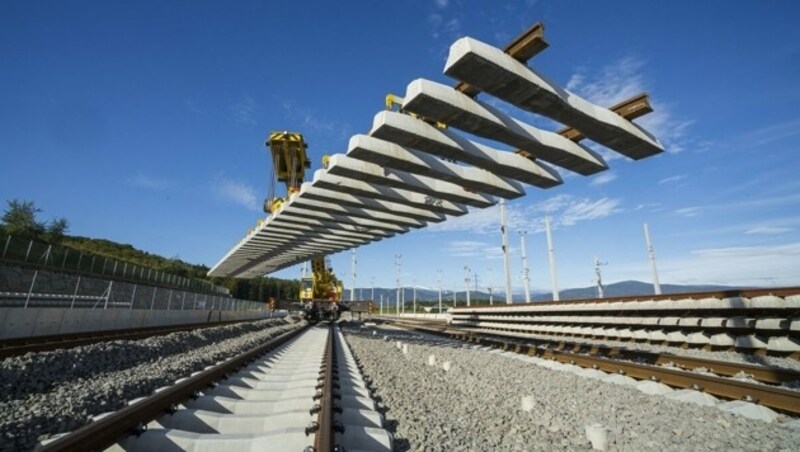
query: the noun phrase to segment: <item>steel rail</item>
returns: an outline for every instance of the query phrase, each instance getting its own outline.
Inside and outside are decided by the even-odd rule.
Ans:
[[[107,330],[77,333],[40,336],[0,340],[0,359],[21,355],[31,352],[51,351],[61,349],[66,349],[89,344],[118,340],[138,339],[169,334],[176,332],[194,330],[260,320],[265,319],[249,319],[247,320],[238,320],[210,323],[195,323],[176,326],[150,327],[115,330]]]
[[[242,367],[307,330],[310,326],[306,325],[285,333],[262,344],[225,361],[221,364],[202,372],[133,404],[126,406],[79,429],[58,438],[36,450],[43,452],[62,451],[86,451],[103,450],[114,444],[126,435],[141,429],[149,422],[162,414],[187,400],[213,383],[223,378],[228,374]]]
[[[526,355],[555,360],[562,363],[601,370],[610,373],[619,373],[636,379],[657,381],[672,387],[700,390],[712,395],[728,399],[751,401],[777,410],[795,415],[800,414],[800,392],[762,384],[739,381],[717,376],[704,375],[685,370],[680,370],[622,360],[612,359],[608,357],[587,355],[572,351],[541,348],[533,344],[516,343],[452,328],[439,328],[395,322],[402,327],[414,330],[493,347]],[[728,371],[738,364],[726,363]],[[708,368],[718,361],[709,360]],[[695,364],[703,360],[695,359]]]

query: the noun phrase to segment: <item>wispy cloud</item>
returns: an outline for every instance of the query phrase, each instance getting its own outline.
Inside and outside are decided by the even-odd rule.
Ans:
[[[506,205],[506,223],[509,230],[521,230],[526,229],[535,232],[544,231],[544,216],[550,216],[552,226],[557,227],[563,227],[572,226],[581,222],[590,221],[600,219],[622,211],[619,199],[604,197],[596,199],[584,198],[566,194],[554,196],[534,205],[525,208],[514,205]],[[481,234],[494,234],[499,232],[500,226],[499,205],[483,209],[471,209],[467,215],[451,218],[444,222],[431,225],[425,230],[433,232],[467,232]]]
[[[752,235],[756,234],[761,235],[772,235],[781,234],[793,231],[792,228],[785,227],[763,226],[759,226],[748,229],[745,233],[746,234]]]
[[[491,243],[482,241],[466,240],[455,240],[447,243],[444,252],[451,257],[483,259],[490,260],[499,259],[503,257],[501,242]],[[509,253],[513,254],[517,251],[509,246]]]
[[[677,215],[689,218],[697,216],[703,209],[701,206],[693,206],[689,207],[681,208],[674,210]]]
[[[611,182],[617,178],[617,174],[610,171],[606,171],[591,179],[590,185],[594,186],[598,186],[607,184]]]
[[[659,275],[662,283],[695,284],[721,284],[743,286],[787,286],[800,284],[800,279],[796,270],[800,261],[800,241],[768,246],[740,246],[697,249],[679,257],[661,258],[658,263]],[[614,265],[609,267],[610,278],[649,280],[647,265],[642,261]]]
[[[229,179],[225,177],[218,177],[214,182],[212,186],[212,191],[216,198],[226,201],[232,202],[253,211],[258,211],[259,207],[258,198],[255,189],[251,186],[241,181]]]
[[[163,190],[169,187],[173,184],[171,181],[164,179],[157,178],[140,173],[135,176],[128,179],[128,184],[135,187],[148,189],[155,190]]]
[[[500,228],[499,206],[495,205],[484,209],[470,208],[469,213],[465,215],[457,217],[451,217],[447,220],[443,222],[429,225],[426,231],[439,232],[452,232],[461,231],[485,234],[498,232]],[[507,225],[513,229],[523,224],[526,220],[522,211],[518,207],[507,205],[506,210]]]
[[[779,123],[759,128],[748,132],[740,136],[737,141],[742,141],[752,143],[755,145],[764,145],[772,142],[782,140],[800,134],[800,117],[792,120]]]
[[[233,119],[240,124],[252,126],[257,124],[256,116],[257,104],[253,98],[245,94],[240,100],[232,104],[230,108],[233,115]]]
[[[286,100],[281,103],[288,119],[292,121],[299,122],[298,126],[304,130],[310,130],[340,139],[346,139],[351,133],[352,127],[347,123],[320,117],[313,111],[307,108],[301,106],[292,100]]]
[[[660,180],[659,183],[660,185],[671,183],[678,182],[687,178],[687,174],[680,174],[682,175],[677,175],[665,178]]]
[[[633,56],[626,56],[608,65],[593,73],[584,67],[577,68],[566,85],[566,89],[575,93],[600,106],[608,107],[648,90],[644,74],[645,61]],[[636,121],[639,125],[660,140],[668,152],[677,153],[697,145],[686,134],[693,121],[677,117],[673,112],[671,106],[651,99],[654,112]],[[596,148],[607,161],[622,158],[619,154]]]
[[[438,7],[441,8],[446,8],[449,2],[448,0],[434,0],[434,4]]]
[[[186,110],[192,113],[198,114],[202,114],[206,111],[200,107],[193,99],[186,99],[184,102],[184,106]]]
[[[544,231],[543,221],[540,216],[546,215],[551,217],[551,224],[555,227],[573,226],[577,223],[601,219],[622,211],[619,199],[604,197],[596,199],[580,198],[572,195],[562,194],[550,198],[529,208],[530,214],[538,214],[530,222],[538,225],[534,232]]]

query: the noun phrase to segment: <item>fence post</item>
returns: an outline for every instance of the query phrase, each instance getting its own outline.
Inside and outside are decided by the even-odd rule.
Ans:
[[[185,292],[182,298],[181,305],[180,311],[184,310],[185,300],[186,294]]]
[[[174,290],[170,289],[168,299],[168,304],[166,309],[168,310],[170,309],[171,301],[173,291]]]
[[[126,261],[123,268],[123,273],[122,278],[124,279],[126,277],[126,273],[128,264]]]
[[[133,290],[129,309],[133,310],[133,304],[134,306],[136,292],[138,285],[135,284]]]
[[[92,255],[92,259],[90,267],[90,272],[94,273],[94,265],[96,260],[96,256],[94,255]]]
[[[151,305],[150,310],[153,310],[155,298],[156,297],[157,287],[153,287],[153,293],[151,301]]]
[[[27,249],[27,250],[25,258],[25,262],[27,262],[29,256],[32,248],[33,242],[33,240],[30,240],[29,245]]]
[[[108,303],[112,295],[113,285],[113,281],[110,281],[109,284],[108,288],[108,292],[104,305],[104,310],[107,309]]]
[[[62,263],[62,264],[61,268],[64,269],[68,254],[68,248],[65,248],[64,260],[63,258]]]
[[[79,287],[81,279],[81,276],[78,276],[77,281],[73,295],[70,307],[70,309],[73,309],[74,307],[75,301]]]
[[[34,285],[36,281],[38,274],[38,270],[36,270],[33,277],[27,296],[24,308],[27,309],[30,300]]]
[[[116,277],[117,275],[118,260],[117,262],[115,259],[114,266],[112,271],[112,275]]]
[[[82,256],[82,252],[79,252],[79,257],[77,266],[79,271],[80,269],[81,271]]]
[[[5,244],[3,253],[2,258],[5,258],[7,250],[9,246],[11,238],[10,234],[9,236],[7,236],[6,244]]]
[[[105,275],[105,271],[107,264],[107,262],[108,258],[106,257],[105,256],[103,266],[101,272],[102,275]]]

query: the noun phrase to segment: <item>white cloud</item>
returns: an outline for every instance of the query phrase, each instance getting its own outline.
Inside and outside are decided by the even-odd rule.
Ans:
[[[236,122],[246,125],[256,125],[257,123],[255,113],[258,107],[254,99],[250,96],[244,95],[239,101],[231,105],[230,109]]]
[[[697,206],[688,207],[682,208],[675,210],[675,213],[681,216],[686,217],[694,217],[698,215],[701,211],[703,207]]]
[[[683,180],[687,178],[687,175],[683,174],[681,175],[677,175],[665,178],[660,180],[659,183],[661,185],[669,183],[676,182]]]
[[[172,182],[167,180],[156,178],[139,173],[135,176],[127,180],[129,184],[135,187],[150,189],[155,190],[162,190],[167,188],[172,185]]]
[[[793,228],[783,227],[759,226],[748,229],[744,234],[754,235],[752,234],[765,235],[772,235],[785,233],[793,231]]]
[[[254,189],[249,185],[240,181],[228,179],[224,177],[220,177],[213,183],[212,190],[216,198],[235,203],[253,211],[259,211],[259,205],[258,198]]]
[[[448,0],[434,0],[435,5],[440,8],[446,8],[449,2]]]
[[[597,186],[604,185],[611,182],[617,178],[617,176],[615,173],[608,171],[604,172],[599,174],[601,175],[596,176],[591,180],[590,185]]]
[[[531,230],[535,232],[544,231],[544,215],[550,216],[553,227],[560,227],[571,226],[581,222],[590,221],[603,218],[622,211],[619,199],[604,197],[597,199],[581,198],[566,194],[554,196],[536,204],[524,208],[514,205],[506,205],[506,222],[508,230]],[[470,208],[469,214],[458,217],[451,217],[443,222],[431,225],[425,230],[433,232],[467,232],[481,234],[493,234],[499,232],[500,227],[499,204],[485,209]]]

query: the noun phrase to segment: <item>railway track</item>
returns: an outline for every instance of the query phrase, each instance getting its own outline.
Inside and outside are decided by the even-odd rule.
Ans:
[[[506,305],[460,306],[452,310],[451,325],[467,328],[492,330],[499,334],[520,333],[543,336],[590,338],[606,341],[645,343],[661,346],[701,349],[715,351],[733,351],[761,356],[767,355],[800,359],[800,287],[673,294],[653,296],[649,295]]]
[[[41,451],[109,450],[226,450],[296,450],[330,451],[338,447],[347,450],[392,450],[392,436],[382,428],[383,421],[337,325],[302,326],[245,352],[178,381],[174,385],[157,390],[150,396],[132,401],[121,410],[96,417],[85,427],[52,439],[42,445]]]
[[[240,320],[209,323],[199,323],[176,326],[151,327],[116,330],[97,331],[78,333],[38,336],[0,340],[0,359],[15,356],[23,355],[30,352],[38,352],[72,348],[95,343],[117,340],[132,340],[161,335],[165,335],[177,332],[229,325],[238,323],[256,321],[262,319],[253,319],[251,320]]]
[[[611,374],[618,374],[640,380],[648,380],[658,382],[674,388],[693,389],[727,399],[752,402],[795,416],[800,415],[800,391],[786,389],[777,385],[800,381],[800,372],[779,368],[680,356],[667,353],[659,353],[561,341],[534,340],[526,338],[516,339],[498,335],[488,331],[481,331],[467,328],[437,326],[427,322],[414,322],[405,320],[389,322],[402,328],[477,344],[574,365]],[[732,377],[746,376],[755,381],[744,381]]]

